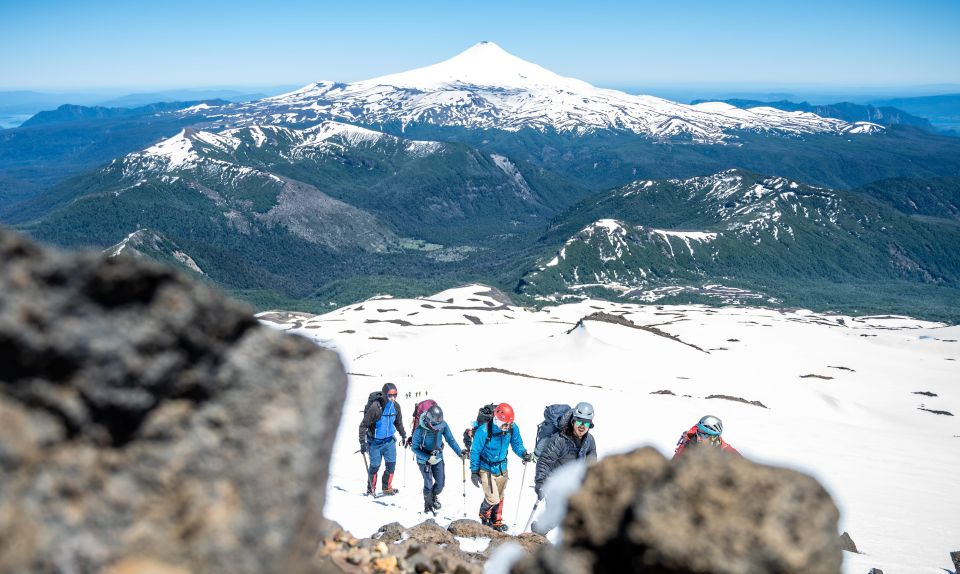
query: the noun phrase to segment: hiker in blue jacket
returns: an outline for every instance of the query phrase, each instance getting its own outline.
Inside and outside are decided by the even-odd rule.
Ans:
[[[470,453],[471,469],[471,480],[474,486],[482,488],[485,497],[480,507],[480,517],[483,524],[500,531],[506,531],[507,527],[503,522],[502,517],[504,494],[508,479],[507,461],[508,449],[512,448],[515,454],[522,459],[525,464],[534,460],[533,453],[527,451],[523,444],[520,431],[514,421],[514,411],[508,403],[500,403],[494,410],[492,420],[477,426],[474,431]]]
[[[371,393],[359,429],[360,452],[370,455],[366,488],[367,495],[375,495],[377,476],[382,459],[386,464],[381,487],[383,496],[397,493],[397,489],[393,488],[392,481],[396,465],[396,446],[395,431],[401,434],[401,444],[405,444],[406,436],[399,404],[396,401],[398,392],[394,383],[386,383],[380,392]]]
[[[438,497],[444,487],[445,481],[445,467],[442,454],[445,441],[462,459],[467,454],[456,441],[448,425],[444,420],[442,410],[439,405],[435,404],[420,416],[419,422],[412,435],[411,446],[424,481],[423,491],[424,501],[424,512],[431,512],[435,515],[441,506]]]

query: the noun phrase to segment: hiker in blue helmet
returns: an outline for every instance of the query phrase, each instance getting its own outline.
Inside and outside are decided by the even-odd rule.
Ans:
[[[723,423],[718,417],[711,415],[706,415],[699,420],[697,424],[681,435],[672,459],[677,459],[683,452],[697,448],[714,447],[723,452],[741,456],[739,452],[721,437],[723,430]]]
[[[381,486],[383,494],[396,494],[392,481],[396,465],[396,440],[394,436],[395,431],[400,433],[402,443],[406,442],[406,432],[403,425],[400,406],[397,402],[397,387],[392,383],[385,383],[380,392],[371,393],[359,429],[360,451],[370,455],[366,491],[370,496],[375,494],[377,478],[381,460],[386,463]]]

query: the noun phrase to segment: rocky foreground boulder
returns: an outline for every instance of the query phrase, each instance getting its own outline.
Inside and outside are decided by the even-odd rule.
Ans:
[[[445,529],[431,519],[407,529],[398,523],[385,524],[372,538],[357,539],[334,523],[329,524],[317,555],[311,566],[311,572],[317,574],[374,572],[380,574],[409,574],[425,572],[461,574],[481,574],[491,553],[504,544],[517,544],[527,552],[533,552],[549,542],[543,536],[533,533],[512,536],[482,525],[478,521],[464,519],[453,521]],[[466,548],[467,542],[475,544],[477,548]]]
[[[219,293],[153,263],[121,257],[105,259],[96,254],[70,254],[37,246],[0,228],[0,572],[23,573],[228,572],[232,573],[293,571],[295,565],[308,563],[317,546],[329,456],[345,394],[346,376],[336,355],[300,338],[282,334],[258,325],[247,308],[227,300]]]
[[[794,471],[755,464],[745,459],[711,451],[693,451],[673,463],[653,448],[643,448],[628,454],[608,457],[587,471],[582,488],[571,497],[564,523],[564,546],[545,546],[536,554],[513,565],[513,574],[554,573],[613,573],[634,572],[657,573],[840,573],[842,554],[837,533],[839,513],[828,493],[815,479]]]

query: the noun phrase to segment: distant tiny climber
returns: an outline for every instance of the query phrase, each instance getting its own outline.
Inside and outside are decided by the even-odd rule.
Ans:
[[[722,451],[741,456],[737,450],[722,439],[723,423],[717,416],[707,415],[700,419],[698,423],[682,434],[672,459],[678,458],[686,450],[710,446],[717,447]]]
[[[366,489],[367,495],[374,495],[381,458],[386,463],[382,479],[382,493],[388,495],[397,493],[391,484],[396,466],[396,440],[394,436],[395,430],[400,433],[402,444],[406,443],[406,432],[403,425],[400,407],[396,400],[398,393],[396,386],[392,383],[385,383],[380,392],[374,392],[369,395],[362,422],[359,427],[360,451],[365,454],[369,452],[370,457]]]

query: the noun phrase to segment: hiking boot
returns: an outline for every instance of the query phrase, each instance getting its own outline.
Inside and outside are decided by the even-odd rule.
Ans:
[[[392,488],[386,488],[382,490],[381,495],[385,496],[394,495],[398,493],[400,489]]]
[[[424,494],[424,513],[428,513],[433,512],[434,508],[434,497],[432,493]]]
[[[490,524],[489,526],[495,530],[501,532],[505,532],[509,529],[507,525],[501,521],[497,521]]]
[[[439,511],[441,507],[441,504],[435,493],[432,499],[432,506],[433,510]]]

